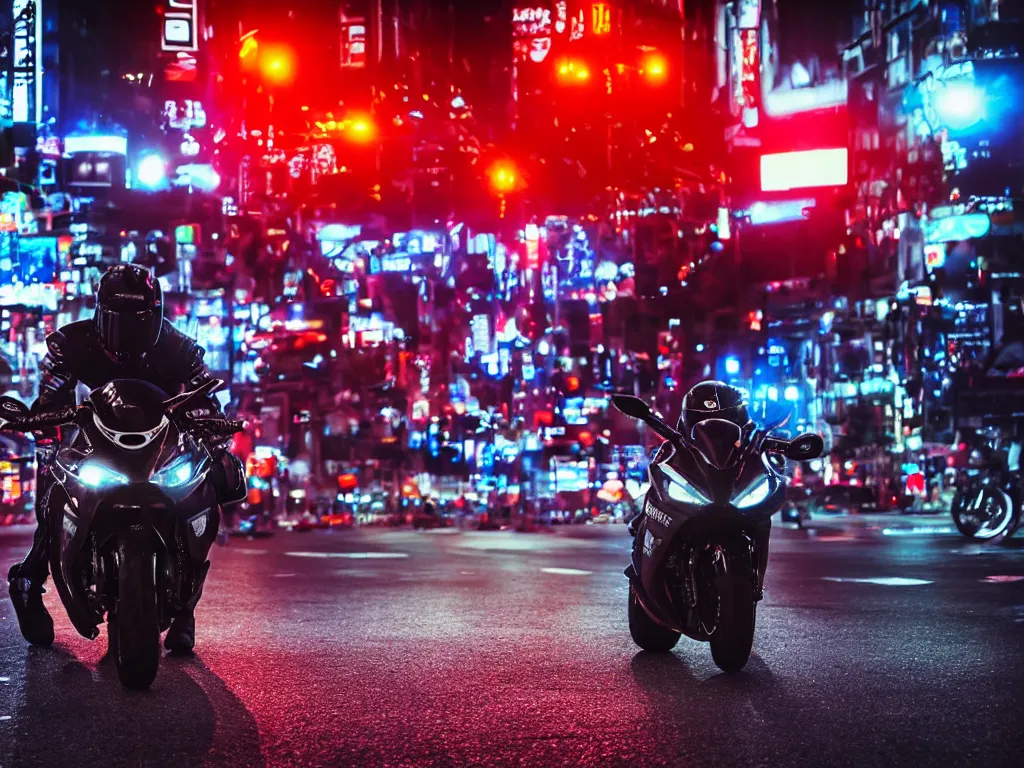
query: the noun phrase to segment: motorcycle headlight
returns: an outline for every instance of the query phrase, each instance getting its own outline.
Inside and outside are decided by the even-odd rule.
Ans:
[[[92,463],[84,465],[79,471],[77,476],[80,482],[85,485],[92,488],[98,488],[110,485],[121,485],[128,484],[129,480],[124,476],[109,469],[99,464]]]
[[[167,487],[178,487],[186,484],[193,478],[194,472],[194,468],[191,462],[188,458],[184,458],[162,469],[155,475],[154,479],[157,484]]]
[[[771,488],[768,476],[764,475],[760,479],[756,481],[746,490],[740,493],[733,501],[733,505],[740,509],[744,509],[756,506],[764,502],[769,495]]]
[[[662,470],[668,479],[666,491],[670,499],[682,503],[694,505],[708,505],[711,501],[706,498],[681,475],[668,467],[663,467]]]

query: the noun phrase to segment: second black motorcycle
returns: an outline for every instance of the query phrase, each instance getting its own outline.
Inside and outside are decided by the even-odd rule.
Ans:
[[[723,671],[738,671],[746,664],[752,648],[757,604],[762,598],[771,516],[783,506],[786,488],[785,459],[808,460],[821,456],[825,443],[817,434],[805,434],[791,441],[770,435],[782,425],[778,422],[758,426],[751,422],[743,426],[722,418],[708,418],[698,422],[688,435],[681,434],[655,415],[645,402],[632,396],[617,395],[611,400],[618,410],[649,425],[666,442],[649,468],[650,485],[641,515],[630,526],[634,535],[631,562],[625,572],[630,582],[628,615],[631,637],[640,648],[652,652],[670,651],[684,634],[696,640],[709,642],[714,661]]]

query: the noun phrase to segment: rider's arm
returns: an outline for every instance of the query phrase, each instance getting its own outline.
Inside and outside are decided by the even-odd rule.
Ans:
[[[79,379],[73,368],[69,356],[68,341],[62,332],[58,330],[46,336],[47,353],[40,365],[39,396],[32,408],[33,412],[53,410],[62,407],[76,405],[75,389]]]
[[[184,364],[186,375],[183,385],[183,391],[189,391],[197,389],[215,378],[204,362],[205,350],[197,344],[192,343],[184,352]],[[201,401],[201,405],[197,406],[197,410],[208,410],[207,414],[194,414],[212,417],[223,417],[223,410],[218,399],[212,394]]]

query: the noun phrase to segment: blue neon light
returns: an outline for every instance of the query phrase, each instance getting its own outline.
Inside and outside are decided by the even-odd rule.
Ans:
[[[988,234],[991,227],[991,222],[987,213],[972,213],[943,218],[927,223],[925,228],[926,242],[930,244],[949,242],[956,242],[983,237]]]

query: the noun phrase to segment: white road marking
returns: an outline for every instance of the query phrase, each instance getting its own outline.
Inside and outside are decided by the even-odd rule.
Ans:
[[[955,528],[948,526],[923,526],[902,529],[884,528],[881,533],[885,536],[904,536],[927,535],[938,535],[951,534],[955,532]]]
[[[235,551],[240,554],[251,555],[264,555],[268,553],[268,550],[262,549],[242,549],[242,548],[230,550]]]
[[[293,573],[280,573],[275,575],[276,578],[284,578],[293,577],[297,574]]]
[[[324,559],[334,558],[349,559],[401,559],[408,558],[409,554],[398,552],[285,552],[287,556]]]
[[[0,716],[0,721],[9,721],[13,719],[12,716],[8,715],[2,715],[4,716]]]
[[[836,582],[853,583],[862,583],[889,586],[912,586],[925,585],[935,583],[932,581],[914,578],[894,577],[858,578],[834,577],[824,577],[824,580]]]
[[[0,683],[6,683],[10,682],[10,678],[9,677],[3,676],[4,677],[0,677]]]
[[[550,574],[559,575],[578,576],[591,575],[592,571],[564,568],[550,567],[552,568],[542,568],[541,572]]]
[[[1012,583],[1024,581],[1024,576],[1020,575],[992,575],[980,580],[984,583]]]

